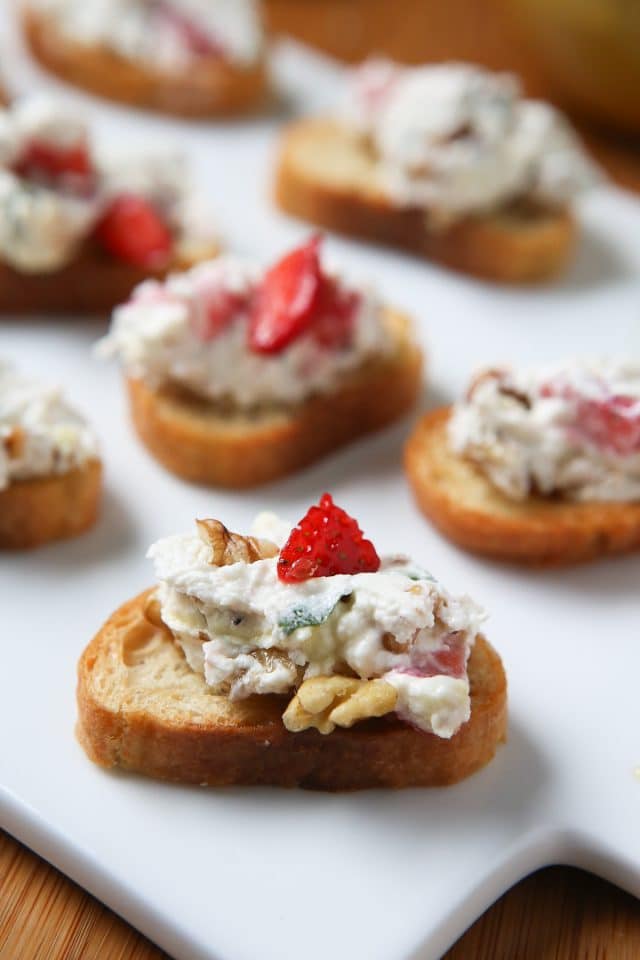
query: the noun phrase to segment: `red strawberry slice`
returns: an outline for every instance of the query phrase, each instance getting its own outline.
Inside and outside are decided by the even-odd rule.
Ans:
[[[126,194],[115,199],[103,217],[96,230],[96,237],[108,252],[122,260],[146,269],[158,269],[166,266],[171,256],[173,245],[173,239],[170,231],[152,204],[142,197]]]
[[[42,142],[33,141],[27,145],[14,165],[14,170],[19,176],[30,178],[43,177],[50,180],[59,180],[65,177],[87,180],[93,177],[93,168],[87,145],[83,142],[71,147],[61,147]]]
[[[217,289],[206,293],[200,297],[195,309],[192,311],[191,328],[196,338],[203,342],[210,341],[223,332],[246,303],[245,299],[242,295],[223,289]]]
[[[414,663],[411,666],[398,671],[405,674],[424,678],[443,675],[457,678],[464,677],[466,670],[466,657],[465,636],[463,632],[457,631],[446,636],[443,640],[443,645],[440,649],[430,652],[422,652],[417,655]]]
[[[568,385],[549,383],[542,386],[541,393],[544,397],[560,396],[575,403],[574,420],[570,426],[570,433],[579,441],[585,441],[611,453],[626,456],[640,452],[640,401],[636,398],[624,395],[612,395],[598,399],[583,396]]]
[[[315,234],[307,243],[288,254],[266,273],[254,299],[249,326],[249,348],[255,352],[268,354],[279,352],[309,328],[321,303],[323,279],[319,260],[320,236]]]
[[[323,278],[321,298],[317,316],[313,323],[313,336],[318,344],[328,349],[344,349],[351,344],[353,337],[355,318],[362,299],[356,292],[341,290],[335,282],[328,278]]]
[[[192,54],[196,56],[205,56],[220,57],[224,56],[224,49],[220,42],[203,29],[191,18],[168,2],[161,2],[157,8],[157,16],[175,31],[185,48]]]
[[[401,70],[393,64],[383,59],[375,59],[365,63],[354,71],[353,80],[357,94],[362,100],[368,109],[372,111],[381,107],[388,98],[401,75]]]
[[[635,398],[622,395],[614,395],[601,401],[592,399],[580,399],[577,404],[576,429],[582,437],[605,450],[624,456],[640,452],[640,402]]]
[[[312,506],[304,517],[292,531],[278,558],[278,576],[281,581],[292,583],[300,582],[316,577],[326,577],[341,574],[355,574],[365,572],[376,572],[380,566],[380,560],[372,543],[364,537],[356,521],[334,503],[330,494],[324,494],[318,506]]]

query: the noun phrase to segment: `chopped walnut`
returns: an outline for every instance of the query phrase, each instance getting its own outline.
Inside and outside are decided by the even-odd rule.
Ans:
[[[296,671],[303,669],[296,666],[285,652],[276,648],[262,649],[252,651],[250,655],[253,658],[266,670],[272,670],[278,665],[284,666],[288,669]]]
[[[360,720],[382,716],[393,711],[397,700],[397,691],[383,679],[365,680],[340,676],[310,678],[303,683],[289,704],[283,716],[283,723],[290,732],[297,732],[313,727],[323,734],[331,733],[336,726],[350,727]]]
[[[19,427],[13,427],[2,438],[2,442],[9,459],[17,459],[23,454],[25,445],[26,437],[24,430]]]
[[[466,399],[471,400],[475,391],[480,384],[488,380],[496,380],[498,383],[498,388],[500,393],[515,400],[527,409],[530,409],[531,403],[527,395],[509,384],[506,379],[507,375],[507,371],[499,368],[494,368],[479,373],[474,379],[468,389]]]
[[[481,384],[489,380],[496,380],[499,382],[503,380],[506,373],[505,369],[501,368],[489,368],[478,373],[472,380],[467,390],[466,397],[467,402],[471,400],[476,389]]]
[[[391,632],[385,632],[382,636],[382,645],[387,651],[398,654],[401,653],[406,652],[408,644],[400,642]]]
[[[220,522],[214,519],[196,520],[199,537],[211,547],[211,553],[210,564],[216,566],[230,565],[239,562],[253,563],[259,560],[276,556],[279,552],[279,548],[270,541],[251,537],[246,537],[230,531]]]

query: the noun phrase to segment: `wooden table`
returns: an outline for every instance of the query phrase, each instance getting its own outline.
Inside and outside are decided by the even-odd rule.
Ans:
[[[501,899],[457,942],[444,960],[637,960],[640,956],[640,905],[632,897],[596,878],[573,869],[557,867],[542,870],[517,885]],[[167,956],[92,897],[12,839],[0,831],[0,960],[162,960]],[[344,960],[337,955],[326,960]]]

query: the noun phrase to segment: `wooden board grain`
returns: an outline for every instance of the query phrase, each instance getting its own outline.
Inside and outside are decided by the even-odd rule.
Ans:
[[[542,870],[517,885],[480,918],[442,960],[636,960],[640,955],[640,904],[633,898],[601,880],[575,869],[558,867]],[[118,917],[45,862],[4,833],[0,832],[0,960],[170,960],[166,955]],[[337,955],[330,960],[344,960]]]

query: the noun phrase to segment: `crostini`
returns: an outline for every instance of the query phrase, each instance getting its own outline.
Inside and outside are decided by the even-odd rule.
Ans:
[[[28,0],[23,6],[23,23],[26,40],[35,57],[46,67],[65,80],[104,97],[139,107],[185,117],[208,117],[244,114],[265,105],[268,89],[264,39],[256,0],[128,0]]]
[[[276,175],[275,200],[285,212],[336,231],[404,248],[454,269],[493,281],[522,282],[548,279],[565,266],[576,244],[576,223],[571,209],[574,198],[598,180],[598,173],[562,116],[548,104],[521,99],[515,79],[461,63],[407,69],[385,61],[372,61],[357,69],[347,88],[345,103],[335,117],[304,119],[284,133]]]
[[[159,585],[125,604],[109,618],[82,656],[78,670],[78,736],[90,759],[104,767],[117,766],[158,778],[205,785],[260,784],[327,790],[443,785],[457,782],[487,764],[506,735],[506,681],[500,658],[479,632],[485,615],[469,597],[453,597],[422,568],[402,554],[380,559],[372,543],[365,539],[356,521],[324,495],[293,530],[269,513],[258,518],[252,537],[232,533],[216,520],[198,520],[195,534],[165,538],[150,548]]]
[[[60,391],[26,379],[7,362],[0,360],[0,549],[36,547],[49,541],[77,536],[93,525],[97,517],[101,491],[101,467],[96,438],[84,419],[63,398]]]
[[[22,99],[0,113],[0,312],[19,313],[108,312],[147,276],[164,277],[169,270],[185,268],[218,252],[217,243],[195,215],[193,199],[186,191],[183,159],[177,155],[110,156],[93,148],[86,125],[72,108],[44,94]]]
[[[411,410],[421,387],[421,354],[412,337],[409,318],[381,305],[369,289],[349,283],[326,267],[320,256],[321,239],[315,236],[264,272],[236,259],[222,257],[167,280],[164,284],[149,282],[137,289],[129,302],[115,311],[111,331],[99,347],[100,353],[120,356],[126,376],[133,422],[143,443],[165,467],[187,480],[238,489],[268,482],[298,469],[362,435],[385,426]]]
[[[640,549],[640,368],[636,363],[575,363],[551,369],[490,370],[477,376],[466,398],[453,408],[440,409],[426,415],[410,438],[406,452],[406,470],[418,503],[427,517],[451,540],[467,550],[501,560],[540,565],[568,564]]]

